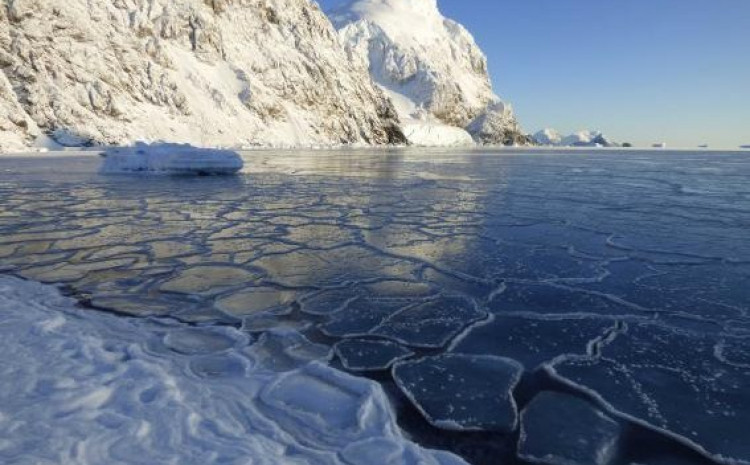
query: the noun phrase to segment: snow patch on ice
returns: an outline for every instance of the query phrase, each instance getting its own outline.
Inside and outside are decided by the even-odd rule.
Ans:
[[[395,464],[456,465],[466,463],[451,454],[425,450],[403,438],[385,394],[376,382],[350,376],[316,362],[282,374],[265,367],[263,360],[254,359],[246,334],[234,329],[186,328],[175,323],[145,319],[129,319],[76,308],[74,300],[62,297],[55,288],[10,277],[0,277],[0,438],[0,463],[158,464],[175,463],[190,465],[212,463],[235,464]]]

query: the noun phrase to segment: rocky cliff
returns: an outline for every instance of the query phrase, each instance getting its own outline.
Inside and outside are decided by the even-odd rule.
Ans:
[[[399,143],[404,141],[395,110],[362,67],[350,63],[328,18],[309,0],[0,0],[0,150],[18,149],[49,138],[64,145],[99,144],[127,144],[139,140],[162,140],[209,145],[295,145],[325,143]]]

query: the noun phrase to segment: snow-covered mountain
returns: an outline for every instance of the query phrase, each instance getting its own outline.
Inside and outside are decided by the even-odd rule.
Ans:
[[[326,143],[383,143],[404,141],[393,107],[362,67],[350,63],[333,26],[313,0],[0,0],[0,150],[19,149],[47,136],[62,144],[78,145],[87,143],[124,144],[140,140],[161,140],[209,145],[292,145]]]
[[[577,132],[565,137],[561,136],[556,130],[547,128],[535,133],[532,137],[533,141],[538,145],[547,146],[572,147],[615,147],[620,145],[607,138],[605,135],[598,131],[585,130]]]
[[[510,106],[502,102],[493,91],[487,68],[487,60],[472,36],[464,27],[442,15],[435,0],[350,0],[329,13],[352,61],[368,69],[374,80],[394,102],[404,126],[404,131],[413,143],[422,143],[426,133],[434,135],[450,133],[445,139],[453,143],[470,143],[472,138],[478,142],[492,144],[510,144],[527,142],[517,123]]]

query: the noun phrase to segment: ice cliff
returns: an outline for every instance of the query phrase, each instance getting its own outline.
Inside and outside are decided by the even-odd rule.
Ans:
[[[330,21],[312,0],[0,0],[0,150],[19,149],[50,138],[63,145],[128,144],[138,140],[160,140],[207,145],[288,145],[352,143],[378,144],[404,141],[393,106],[372,81],[365,69],[351,64]]]
[[[502,102],[493,91],[487,68],[487,60],[470,33],[461,25],[442,16],[436,0],[350,0],[329,13],[351,60],[368,69],[374,80],[394,102],[408,137],[415,143],[429,142],[423,140],[425,133],[436,135],[450,134],[445,140],[455,143],[469,143],[473,140],[485,144],[516,144],[529,142],[521,131],[510,106]],[[462,129],[463,137],[456,137],[456,128]]]

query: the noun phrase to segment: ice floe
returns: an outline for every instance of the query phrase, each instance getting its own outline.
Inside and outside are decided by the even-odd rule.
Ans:
[[[456,431],[484,431],[511,432],[516,428],[518,417],[517,407],[512,392],[519,381],[523,370],[520,364],[510,359],[493,356],[459,355],[453,354],[425,358],[415,361],[398,362],[393,369],[394,379],[401,390],[430,423],[439,428]]]
[[[547,391],[537,395],[521,414],[521,426],[518,453],[521,458],[529,462],[547,465],[607,465],[614,457],[621,429],[619,424],[585,401],[570,395]]]
[[[230,150],[198,148],[189,145],[173,144],[138,144],[133,147],[118,147],[105,150],[102,154],[104,160],[100,172],[107,174],[148,173],[159,173],[183,175],[223,175],[234,174],[240,171],[244,164],[239,154]]]
[[[547,319],[536,316],[511,316],[498,314],[490,322],[476,327],[463,338],[455,342],[452,350],[458,353],[481,355],[489,354],[511,358],[523,364],[526,370],[533,371],[541,365],[551,361],[560,356],[570,354],[585,355],[590,351],[589,346],[595,341],[603,337],[615,327],[615,321],[601,318],[556,318]]]
[[[727,356],[727,348],[734,345],[711,334],[691,332],[649,323],[628,323],[627,330],[601,349],[601,357],[594,359],[578,359],[560,360],[549,369],[553,376],[590,393],[609,405],[613,412],[666,433],[720,461],[728,463],[750,463],[750,448],[746,427],[750,414],[750,393],[746,388],[750,380],[750,372],[746,365],[734,363]]]
[[[352,339],[341,341],[335,345],[335,351],[345,368],[352,371],[372,371],[385,370],[391,367],[395,362],[408,357],[414,354],[412,351],[398,344],[388,341],[378,340]]]

